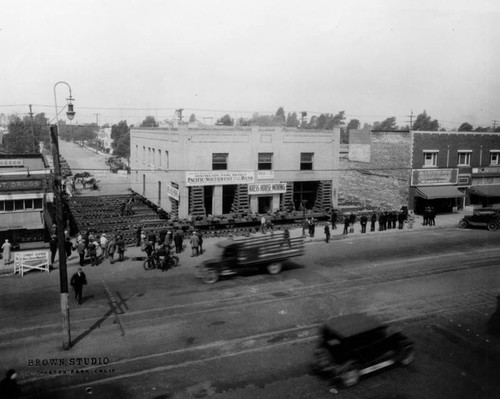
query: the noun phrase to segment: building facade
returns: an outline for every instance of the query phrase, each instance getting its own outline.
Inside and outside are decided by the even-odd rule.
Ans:
[[[303,203],[306,208],[318,211],[328,210],[337,205],[340,130],[318,131],[303,131],[295,129],[278,128],[222,127],[192,128],[181,126],[177,128],[131,128],[131,188],[177,218],[200,217],[241,213],[256,213],[261,214],[270,212],[300,210]]]
[[[44,240],[45,223],[47,208],[47,203],[53,201],[52,179],[50,169],[41,154],[0,154],[0,240],[9,239],[13,242],[21,243]]]
[[[428,132],[412,131],[412,166],[410,186],[410,203],[417,212],[427,206],[432,206],[439,210],[444,211],[460,210],[469,205],[489,205],[500,204],[500,134],[484,132]]]

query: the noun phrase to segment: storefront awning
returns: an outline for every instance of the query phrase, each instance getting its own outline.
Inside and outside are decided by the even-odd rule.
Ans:
[[[429,199],[450,198],[458,198],[463,197],[466,195],[454,186],[430,186],[426,187],[416,187],[416,195],[424,199]]]
[[[470,193],[476,195],[486,197],[500,197],[500,185],[484,185],[480,186],[474,186],[470,188]]]

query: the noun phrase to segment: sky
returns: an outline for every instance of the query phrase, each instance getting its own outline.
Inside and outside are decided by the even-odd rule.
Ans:
[[[34,114],[44,112],[50,119],[55,117],[54,84],[63,80],[71,86],[77,123],[113,124],[125,119],[129,124],[138,124],[149,114],[160,120],[171,120],[175,109],[183,108],[185,117],[193,113],[208,124],[227,113],[236,118],[251,117],[253,113],[273,114],[282,106],[286,113],[307,111],[309,115],[346,111],[346,120],[359,119],[363,125],[395,116],[399,126],[408,124],[410,115],[425,111],[449,131],[465,121],[475,126],[500,126],[500,2],[493,0],[191,0],[43,0],[2,0],[0,7],[0,113],[26,115],[32,103]],[[67,86],[59,83],[56,87],[56,100],[60,108],[70,94]]]

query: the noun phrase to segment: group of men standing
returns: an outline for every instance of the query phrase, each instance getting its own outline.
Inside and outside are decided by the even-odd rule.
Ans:
[[[144,249],[148,244],[152,245],[153,250],[155,250],[156,244],[164,245],[168,248],[175,247],[175,253],[180,255],[184,250],[184,241],[186,236],[182,229],[178,228],[173,232],[170,230],[161,230],[158,238],[153,229],[147,232],[139,226],[136,231],[136,246]],[[201,231],[197,230],[193,230],[189,236],[189,241],[192,251],[192,257],[197,256],[203,253],[203,235]]]

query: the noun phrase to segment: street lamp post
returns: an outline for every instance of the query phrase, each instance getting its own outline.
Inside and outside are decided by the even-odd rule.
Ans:
[[[56,117],[56,125],[50,125],[50,131],[54,171],[54,195],[58,246],[59,258],[60,294],[61,312],[61,316],[63,335],[63,349],[68,350],[71,346],[70,321],[69,313],[67,265],[66,261],[64,225],[63,209],[62,188],[63,190],[61,169],[59,155],[59,143],[58,139],[59,127],[59,113],[57,103],[56,86],[60,84],[64,84],[68,87],[70,95],[67,105],[68,109],[66,114],[69,120],[73,119],[75,114],[72,102],[74,100],[71,95],[71,88],[69,84],[63,81],[59,81],[54,86],[54,97]]]
[[[301,200],[302,214],[302,237],[305,237],[306,235],[305,231],[306,227],[305,222],[306,224],[306,206],[305,206],[308,201],[309,200]]]

